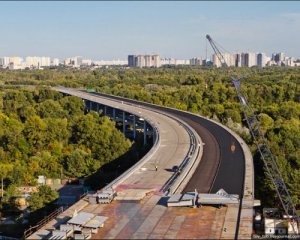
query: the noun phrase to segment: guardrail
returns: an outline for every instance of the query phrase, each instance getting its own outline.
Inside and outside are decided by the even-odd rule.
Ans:
[[[173,194],[176,192],[183,182],[187,177],[191,170],[196,160],[201,149],[200,144],[201,140],[197,133],[192,129],[186,126],[184,126],[187,130],[189,134],[191,142],[191,143],[188,154],[187,155],[183,161],[179,166],[178,171],[173,174],[172,176],[166,183],[162,188],[161,191],[165,192],[168,194]],[[196,139],[198,135],[199,139]],[[190,178],[193,175],[191,174]]]
[[[241,204],[239,208],[239,216],[240,216],[245,204],[245,207],[246,210],[244,214],[247,217],[251,211],[247,212],[247,207],[253,207],[254,193],[254,180],[253,161],[251,153],[246,144],[240,136],[233,131],[227,127],[213,120],[206,117],[200,116],[197,114],[182,110],[176,109],[171,107],[167,107],[154,104],[140,101],[123,97],[113,95],[109,94],[101,93],[103,98],[105,95],[108,99],[110,97],[114,98],[125,99],[129,101],[133,101],[137,103],[143,104],[145,106],[163,107],[169,109],[183,112],[191,114],[195,116],[200,117],[216,124],[220,126],[230,133],[239,143],[243,150],[244,155],[245,159],[245,163],[243,191],[243,196],[241,200]],[[242,235],[237,229],[237,234],[235,235]],[[250,227],[250,233],[252,228],[253,227]],[[200,149],[203,151],[203,148]],[[247,219],[244,221],[248,221]]]
[[[34,226],[30,227],[29,229],[25,230],[23,237],[23,239],[26,239],[35,232],[42,228],[44,226],[53,219],[55,218],[64,211],[63,207],[60,207],[40,221]]]
[[[152,127],[155,133],[155,141],[153,145],[153,146],[143,158],[127,170],[117,178],[107,185],[105,188],[110,188],[120,184],[123,182],[133,174],[136,169],[140,168],[144,163],[148,161],[151,156],[157,151],[160,141],[160,137],[156,126],[150,124]],[[147,122],[149,123],[149,119]]]
[[[202,154],[203,151],[200,151],[200,147],[200,143],[202,143],[200,136],[186,123],[178,118],[172,115],[156,109],[151,109],[151,111],[159,113],[171,118],[176,121],[186,129],[190,137],[191,144],[188,152],[185,158],[179,167],[180,172],[174,173],[170,179],[163,186],[160,191],[169,193],[173,193],[177,190],[187,177],[195,163],[200,152]],[[143,117],[152,127],[155,131],[156,140],[153,146],[149,152],[139,161],[116,179],[105,187],[103,188],[110,188],[115,186],[125,181],[129,177],[151,157],[156,151],[160,141],[159,134],[157,128],[154,123],[150,120],[143,116]],[[80,94],[83,94],[87,92],[82,93],[77,90],[61,88],[55,88],[68,94],[75,91]],[[148,106],[139,105],[131,103],[126,102],[126,105],[129,105],[149,110]],[[115,102],[119,102],[123,103],[123,101],[121,100],[112,99],[108,97],[97,95],[93,97],[101,97]],[[87,97],[81,96],[82,99],[90,101],[96,101],[88,98]],[[139,116],[139,115],[129,110],[123,111]],[[90,92],[86,94],[91,94]],[[189,179],[192,177],[191,175]]]
[[[160,138],[158,130],[156,124],[145,116],[141,116],[135,112],[128,110],[121,110],[127,113],[132,114],[139,117],[143,117],[144,120],[152,127],[153,131],[153,137],[155,137],[155,140],[153,146],[143,158],[127,170],[114,180],[106,186],[105,185],[104,189],[109,188],[111,188],[122,183],[123,182],[134,173],[134,171],[148,161],[151,156],[156,152],[158,147],[160,143]],[[74,90],[72,89],[68,91],[68,90],[69,89],[56,87],[55,90],[66,93],[67,94],[71,94]],[[92,101],[96,102],[95,101],[91,99],[86,98],[88,97],[81,96],[80,99],[81,97],[83,100]],[[116,102],[122,102],[110,99],[109,100]],[[116,107],[108,105],[106,105],[114,108]]]
[[[174,193],[180,186],[186,178],[198,157],[200,150],[200,146],[202,142],[200,136],[196,133],[194,129],[190,127],[187,123],[172,115],[155,109],[151,109],[151,111],[162,114],[175,120],[186,129],[190,137],[191,143],[189,150],[187,155],[179,167],[181,173],[174,173],[170,179],[163,186],[160,191],[170,193]],[[115,185],[119,184],[127,179],[137,168],[141,166],[147,161],[148,161],[152,154],[154,154],[157,149],[156,146],[159,142],[155,143],[151,150],[138,162],[111,183],[104,188],[112,187]],[[147,107],[126,102],[128,103],[125,104],[149,110]],[[157,129],[154,123],[151,123],[154,125],[149,124],[155,129],[156,135],[159,139],[159,134]],[[108,99],[115,102],[124,102],[121,100],[117,100],[106,97],[100,96],[103,98]],[[151,122],[151,120],[147,120],[147,122]]]
[[[0,235],[0,240],[19,240],[19,238],[10,237],[6,236]]]

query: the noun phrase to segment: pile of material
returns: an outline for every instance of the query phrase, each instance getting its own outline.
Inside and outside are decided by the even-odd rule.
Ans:
[[[52,233],[51,237],[48,239],[66,239],[72,237],[72,238],[77,240],[82,239],[90,239],[92,236],[92,234],[97,233],[100,227],[104,227],[104,223],[108,218],[109,217],[101,216],[96,216],[95,214],[84,212],[77,213],[77,211],[75,211],[73,217],[65,224],[60,225],[60,229],[58,230],[53,230]]]

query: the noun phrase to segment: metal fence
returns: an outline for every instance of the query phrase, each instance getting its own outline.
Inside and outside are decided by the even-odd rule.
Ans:
[[[30,235],[37,231],[44,226],[53,219],[55,218],[64,211],[63,207],[60,207],[37,223],[36,225],[29,228],[24,232],[23,239],[27,239]]]

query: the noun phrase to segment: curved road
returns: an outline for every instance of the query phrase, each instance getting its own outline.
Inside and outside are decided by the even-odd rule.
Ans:
[[[80,208],[87,212],[102,214],[109,217],[111,221],[106,223],[107,227],[98,234],[97,238],[158,238],[181,238],[189,236],[222,239],[250,238],[252,230],[253,198],[253,169],[251,164],[252,160],[250,152],[239,137],[234,134],[236,138],[231,135],[229,130],[224,129],[220,124],[194,114],[178,110],[106,94],[96,93],[89,93],[87,99],[93,102],[100,95],[103,99],[98,103],[108,102],[117,108],[121,104],[128,105],[122,110],[134,114],[144,112],[150,112],[155,115],[169,115],[170,121],[174,121],[170,114],[187,124],[196,131],[204,145],[201,150],[203,151],[199,164],[193,166],[191,172],[194,172],[188,182],[183,191],[192,191],[196,189],[202,193],[210,192],[214,193],[222,187],[227,193],[240,195],[240,204],[228,206],[225,210],[220,209],[210,210],[203,208],[199,211],[194,209],[193,215],[190,210],[174,208],[169,209],[158,203],[161,198],[160,194],[151,196],[146,202],[121,202],[107,207],[90,204],[82,200],[60,215],[61,219],[72,216],[74,210]],[[156,155],[165,162],[172,161],[172,167],[174,160],[181,161],[185,157],[191,154],[184,150],[192,146],[191,142],[185,141],[181,133],[171,135],[169,122],[163,125],[155,120],[156,126],[160,132],[160,141],[167,141],[176,140],[177,144],[183,141],[184,144],[175,149],[180,151],[174,155],[165,149]],[[133,173],[138,182],[129,180],[118,186],[124,194],[123,199],[127,199],[126,187],[133,185],[133,191],[138,185],[142,184],[139,189],[145,189],[145,183],[152,192],[154,188],[161,189],[161,182],[164,182],[172,176],[172,172],[162,171],[165,176],[154,177],[159,173],[150,169],[148,174],[144,174],[141,167],[141,171]],[[32,239],[41,238],[50,234],[49,229],[56,225],[58,221],[54,219],[37,232],[32,235]],[[76,95],[84,95],[85,90],[77,90]],[[194,228],[194,221],[198,222],[197,228]],[[129,198],[135,197],[135,192],[130,190],[133,195]],[[140,164],[149,164],[146,160]],[[176,122],[181,126],[186,124]],[[154,187],[155,180],[157,184]]]
[[[189,124],[199,135],[204,143],[203,156],[196,170],[191,179],[185,188],[183,192],[197,190],[202,193],[210,192],[215,193],[222,187],[228,194],[239,194],[241,198],[243,195],[245,161],[243,152],[239,144],[233,136],[227,131],[216,123],[194,114],[164,107],[150,104],[116,96],[99,93],[91,93],[93,94],[118,100],[146,107],[150,109],[158,110],[169,113]]]

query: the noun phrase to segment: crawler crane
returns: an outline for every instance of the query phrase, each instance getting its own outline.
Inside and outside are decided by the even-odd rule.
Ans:
[[[288,217],[291,216],[290,221],[296,221],[298,227],[300,219],[296,211],[295,204],[294,206],[293,201],[287,188],[281,173],[274,158],[266,139],[260,128],[260,122],[258,118],[248,102],[241,88],[241,81],[242,77],[234,77],[231,73],[231,81],[234,86],[239,100],[242,107],[243,113],[251,134],[259,152],[262,160],[269,176],[273,183],[282,206],[285,213]],[[206,37],[212,47],[214,51],[216,56],[220,62],[222,67],[229,67],[226,61],[224,56],[221,52],[217,46],[215,41],[207,34]],[[291,224],[295,235],[298,232],[295,225]]]

